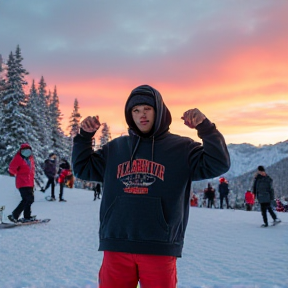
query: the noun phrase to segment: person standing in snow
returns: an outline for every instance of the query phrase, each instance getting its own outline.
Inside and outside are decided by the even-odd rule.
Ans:
[[[255,197],[253,193],[249,190],[247,190],[245,194],[245,201],[246,211],[251,211],[253,207],[255,200],[254,202]]]
[[[34,158],[32,154],[32,148],[27,142],[21,145],[19,150],[16,154],[12,160],[9,165],[8,171],[10,175],[16,177],[16,188],[19,189],[20,195],[21,193],[22,200],[19,204],[14,210],[11,215],[8,215],[8,219],[13,222],[18,222],[19,215],[23,212],[24,215],[23,222],[35,220],[31,215],[31,206],[34,201],[34,181],[35,169]]]
[[[98,116],[88,117],[82,121],[80,132],[74,139],[72,158],[73,168],[76,177],[85,180],[102,182],[103,186],[100,212],[99,251],[104,251],[103,261],[99,274],[99,288],[135,288],[139,280],[142,287],[175,288],[177,280],[176,269],[176,259],[182,255],[182,251],[189,212],[189,204],[191,181],[212,178],[227,172],[230,166],[230,159],[224,138],[214,125],[197,108],[186,111],[181,118],[188,127],[197,131],[204,144],[196,142],[189,138],[170,133],[169,128],[172,120],[170,112],[164,103],[161,94],[151,86],[143,85],[134,89],[128,98],[125,108],[125,116],[129,129],[129,135],[119,137],[109,142],[95,152],[92,147],[92,138],[101,125]]]
[[[93,188],[94,192],[94,202],[97,198],[100,199],[101,189],[101,187],[99,183],[97,183],[97,185]]]
[[[208,183],[208,186],[204,191],[205,194],[207,199],[208,199],[208,203],[207,207],[211,209],[213,204],[215,209],[214,199],[215,197],[215,189],[210,185],[212,184]]]
[[[228,198],[229,190],[228,181],[223,177],[222,176],[219,180],[220,183],[218,187],[218,190],[220,198],[220,209],[223,209],[223,201],[225,198],[226,204],[226,208],[229,209],[229,202]]]
[[[273,220],[273,224],[276,224],[282,221],[278,219],[271,206],[271,201],[275,200],[274,199],[273,179],[265,172],[265,168],[262,166],[258,166],[258,170],[253,185],[253,192],[259,203],[260,203],[263,220],[264,224],[261,225],[261,227],[268,227],[267,211],[267,209],[270,214]]]
[[[68,201],[63,198],[64,189],[67,178],[72,177],[73,177],[72,173],[70,169],[70,165],[68,161],[64,158],[62,158],[59,167],[58,174],[59,176],[57,177],[60,188],[59,197],[59,202],[66,202]]]
[[[46,176],[48,179],[46,186],[40,190],[41,192],[45,193],[45,192],[49,187],[51,184],[51,200],[54,201],[56,200],[55,195],[55,179],[57,171],[56,164],[57,164],[56,161],[57,155],[54,153],[50,153],[49,156],[49,158],[45,160],[44,165],[44,172]]]

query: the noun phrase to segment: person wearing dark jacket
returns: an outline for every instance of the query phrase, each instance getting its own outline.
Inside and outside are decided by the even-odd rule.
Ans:
[[[101,187],[99,183],[97,183],[97,185],[93,188],[94,192],[94,202],[97,198],[100,199],[101,189]]]
[[[12,160],[9,165],[8,171],[10,175],[16,177],[16,187],[19,191],[22,199],[18,206],[14,210],[11,215],[8,215],[8,219],[13,222],[18,222],[19,215],[23,212],[24,216],[22,222],[33,221],[35,217],[31,217],[31,206],[34,201],[34,183],[35,169],[34,158],[32,154],[32,148],[27,142],[21,145],[19,150],[16,154]]]
[[[51,200],[54,201],[56,200],[55,195],[55,179],[57,170],[56,165],[57,165],[56,160],[57,157],[55,153],[50,153],[49,156],[49,158],[45,160],[44,165],[44,172],[45,174],[48,179],[46,186],[39,191],[42,191],[44,194],[51,184]]]
[[[230,158],[223,136],[209,120],[197,108],[186,111],[181,118],[189,128],[196,128],[203,144],[196,142],[189,138],[173,134],[168,131],[172,120],[170,112],[164,103],[161,94],[155,89],[147,85],[143,85],[134,89],[128,98],[125,108],[125,116],[129,129],[129,135],[116,138],[106,144],[95,152],[92,148],[92,138],[101,125],[98,116],[88,117],[82,121],[80,132],[74,139],[72,158],[73,168],[76,177],[85,180],[103,182],[102,197],[100,210],[99,251],[104,251],[103,261],[99,274],[99,287],[135,288],[139,280],[142,287],[175,288],[177,280],[176,269],[176,258],[182,256],[185,232],[188,220],[191,181],[212,178],[227,172],[230,166]]]
[[[210,185],[212,184],[208,183],[208,187],[204,190],[205,195],[208,200],[208,204],[207,207],[211,209],[213,204],[215,209],[214,197],[215,199],[215,189]]]
[[[277,223],[281,222],[281,220],[277,218],[277,217],[272,208],[271,207],[271,201],[274,200],[274,196],[273,181],[271,177],[265,172],[265,168],[262,166],[258,166],[258,170],[253,184],[253,192],[259,203],[260,203],[263,220],[264,224],[263,223],[261,227],[268,227],[267,211],[267,209],[270,214],[273,220],[273,224],[277,224]]]
[[[229,202],[228,198],[229,190],[228,181],[223,177],[222,176],[219,180],[220,183],[218,187],[218,190],[220,198],[220,209],[223,209],[223,201],[225,198],[226,204],[226,208],[229,209]]]

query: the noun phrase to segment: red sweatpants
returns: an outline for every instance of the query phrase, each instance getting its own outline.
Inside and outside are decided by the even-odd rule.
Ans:
[[[154,255],[136,254],[117,252],[104,251],[104,255],[102,265],[99,272],[99,288],[136,288],[139,280],[141,288],[176,288],[177,279],[176,264],[176,257],[172,256],[162,256]]]

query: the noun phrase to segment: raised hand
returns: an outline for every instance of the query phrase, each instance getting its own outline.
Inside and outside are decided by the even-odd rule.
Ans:
[[[80,126],[84,131],[89,132],[96,132],[99,128],[101,125],[101,123],[99,121],[99,117],[98,115],[96,116],[89,116],[87,117],[82,121]]]
[[[195,127],[203,122],[206,118],[206,116],[200,111],[196,108],[192,109],[191,109],[185,112],[181,118],[183,121],[184,119],[184,124],[191,128],[195,128]]]

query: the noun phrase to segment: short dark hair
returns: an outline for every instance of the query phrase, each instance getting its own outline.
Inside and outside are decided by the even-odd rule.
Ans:
[[[262,166],[258,166],[258,171],[260,171],[265,172],[265,168]]]

